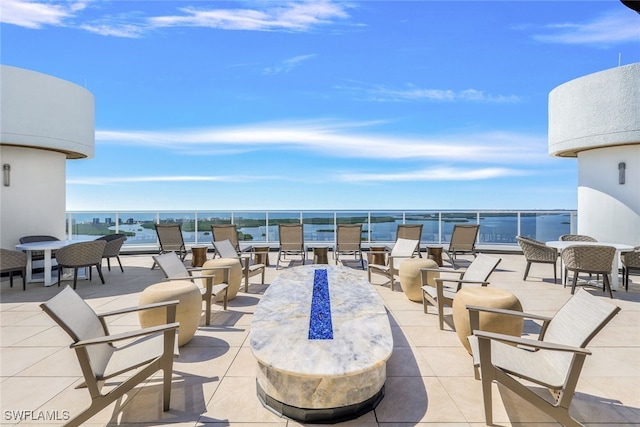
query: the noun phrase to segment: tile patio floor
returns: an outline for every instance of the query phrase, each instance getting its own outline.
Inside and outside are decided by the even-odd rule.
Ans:
[[[189,426],[295,426],[301,424],[277,416],[262,407],[256,396],[255,373],[256,365],[249,346],[248,335],[253,312],[266,286],[253,284],[247,293],[240,292],[230,303],[228,311],[213,313],[211,327],[201,326],[192,341],[181,349],[181,356],[175,361],[171,411],[162,413],[159,381],[155,378],[93,417],[86,425]],[[381,276],[376,276],[374,282],[388,309],[394,338],[394,352],[387,366],[386,396],[375,410],[342,426],[484,426],[480,381],[474,381],[471,360],[450,327],[441,332],[437,326],[437,315],[423,313],[421,304],[409,301],[402,292],[391,292]],[[16,424],[17,411],[44,411],[48,414],[76,413],[90,404],[87,390],[73,388],[82,381],[76,357],[68,347],[70,340],[39,308],[39,303],[58,293],[59,287],[44,288],[41,284],[30,284],[23,293],[20,278],[13,288],[3,279],[0,292],[0,394],[1,424]],[[575,418],[589,426],[640,425],[640,278],[636,275],[628,293],[623,290],[615,292],[613,302],[623,309],[588,346],[593,354],[587,358],[571,410]],[[79,281],[78,292],[96,311],[105,311],[137,304],[140,293],[145,287],[160,280],[161,272],[151,269],[150,255],[122,255],[125,272],[103,268],[107,284],[101,285],[96,276],[92,282]],[[518,296],[526,311],[551,315],[570,297],[570,289],[551,282],[549,265],[534,265],[527,281],[521,279],[525,264],[523,255],[501,254],[502,262],[492,277],[492,286],[508,289]],[[552,426],[556,423],[513,394],[494,385],[494,425]],[[111,331],[118,332],[139,327],[137,315],[124,315],[111,320]],[[27,420],[20,422],[21,426],[61,425],[60,421]],[[270,266],[265,283],[270,283],[281,271]],[[594,294],[604,297],[600,291],[592,290]]]

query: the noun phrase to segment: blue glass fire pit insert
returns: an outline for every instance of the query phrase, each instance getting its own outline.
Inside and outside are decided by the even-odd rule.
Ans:
[[[315,270],[310,316],[309,339],[333,339],[333,334],[331,316],[330,298],[328,285],[327,272],[326,268]]]

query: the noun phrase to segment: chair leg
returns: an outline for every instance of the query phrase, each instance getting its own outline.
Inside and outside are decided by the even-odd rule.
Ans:
[[[101,270],[101,265],[99,264],[97,264],[96,267],[97,270],[102,283],[102,284],[106,284],[105,283],[104,277]],[[91,267],[88,268],[91,270]]]
[[[527,263],[524,274],[523,279],[524,280],[526,280],[528,274],[531,266],[531,262],[529,261],[527,261]]]
[[[612,290],[610,285],[609,276],[608,274],[603,274],[603,278],[604,288],[606,288],[608,291],[610,298],[613,298]]]
[[[112,270],[110,268],[110,259],[111,258],[107,257],[108,271]]]
[[[575,289],[577,285],[578,276],[578,272],[576,271],[572,272],[574,273],[572,283],[571,294],[573,295],[575,291]]]
[[[442,301],[438,297],[437,303],[438,307],[438,311],[439,325],[440,330],[444,330],[444,306]]]
[[[116,258],[120,267],[122,273],[123,271],[124,273],[123,267],[121,261],[119,257],[119,256],[120,255],[116,256]]]
[[[78,271],[78,267],[75,267],[74,270],[74,276],[73,287],[74,291],[76,289],[77,281]]]

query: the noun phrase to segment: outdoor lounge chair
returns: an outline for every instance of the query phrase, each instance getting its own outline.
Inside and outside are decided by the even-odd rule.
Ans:
[[[467,254],[469,253],[476,256],[475,244],[477,239],[479,229],[479,225],[475,224],[455,224],[452,233],[449,245],[449,247],[444,249],[449,258],[453,268],[457,268],[455,262],[457,254]]]
[[[515,236],[523,252],[527,263],[524,274],[523,280],[526,280],[528,274],[532,263],[537,263],[552,264],[554,275],[554,283],[557,283],[557,278],[556,265],[558,257],[558,253],[557,249],[548,246],[540,241],[523,236]]]
[[[600,245],[581,245],[577,244],[566,247],[562,252],[561,257],[565,267],[565,271],[569,271],[573,272],[573,277],[571,293],[574,294],[578,281],[578,277],[579,273],[585,273],[603,275],[603,291],[608,291],[610,298],[614,298],[612,292],[610,285],[609,274],[611,274],[613,262],[616,252],[615,247]],[[585,285],[590,285],[589,280]],[[617,268],[615,272],[617,275]]]
[[[386,257],[387,265],[373,264],[368,264],[367,269],[368,275],[368,279],[371,283],[371,274],[374,273],[380,274],[386,276],[390,281],[390,287],[392,291],[394,291],[395,283],[395,276],[399,274],[400,263],[405,260],[414,256],[419,241],[400,238],[396,240],[396,241],[388,257]]]
[[[181,230],[180,224],[170,223],[172,224],[154,224],[157,235],[160,248],[159,249],[159,255],[169,252],[176,252],[183,262],[188,252],[185,245]],[[150,269],[154,269],[156,264],[154,263]]]
[[[444,305],[452,306],[456,293],[464,287],[475,286],[487,286],[489,277],[493,272],[502,259],[479,253],[465,271],[428,268],[421,269],[422,275],[423,307],[424,313],[428,312],[427,308],[429,303],[438,309],[439,327],[443,331],[444,321]],[[427,276],[429,271],[437,271],[441,273],[448,271],[459,275],[459,278],[446,278],[440,277],[435,279],[436,286],[434,287],[427,284]],[[446,286],[445,283],[452,283],[453,285]]]
[[[552,417],[564,426],[582,426],[568,413],[585,358],[591,352],[585,348],[597,333],[619,312],[620,308],[590,294],[581,288],[553,317],[549,317],[508,310],[499,310],[483,307],[467,305],[473,336],[469,337],[476,371],[476,380],[478,366],[481,375],[486,425],[492,425],[492,382],[496,381],[517,394],[525,400]],[[479,331],[479,317],[481,312],[498,312],[503,315],[511,315],[543,322],[538,339],[530,339],[495,333]],[[547,396],[536,393],[531,383],[544,387],[550,391],[552,395]]]
[[[91,397],[91,403],[89,407],[68,421],[66,426],[80,426],[100,411],[127,393],[137,385],[143,383],[159,370],[163,370],[163,411],[170,410],[171,385],[173,360],[178,354],[176,335],[179,324],[175,322],[177,300],[168,302],[117,310],[97,315],[91,307],[74,291],[67,285],[61,292],[40,306],[71,338],[73,342],[70,347],[75,350],[84,379],[82,386],[87,388]],[[110,335],[105,318],[142,310],[166,307],[166,324],[158,326]],[[102,387],[107,379],[119,384],[103,394]],[[116,378],[137,368],[133,376],[123,379]],[[113,343],[124,343],[120,347]]]
[[[420,243],[422,234],[423,224],[398,224],[397,228],[397,232],[396,239],[401,238],[411,240],[418,240],[418,244],[416,248],[416,254],[420,257],[422,257],[420,250]]]
[[[62,277],[62,270],[65,268],[70,268],[74,270],[73,289],[76,289],[79,268],[87,268],[88,272],[89,280],[92,280],[92,267],[96,266],[102,284],[106,284],[101,269],[102,258],[106,244],[105,240],[93,240],[95,241],[82,242],[71,244],[63,247],[57,250],[56,257],[58,268],[58,286],[60,286]]]
[[[219,241],[214,241],[213,244],[216,251],[222,258],[236,258],[240,260],[242,267],[245,286],[245,292],[248,292],[249,278],[259,274],[261,274],[261,283],[264,284],[266,266],[263,264],[255,264],[251,258],[251,254],[247,253],[239,254],[229,240],[223,240]]]
[[[304,264],[306,260],[306,250],[304,246],[304,237],[303,224],[279,224],[279,251],[278,253],[276,269],[280,269],[280,263],[281,257],[289,255],[300,255],[302,259],[302,264]]]
[[[154,262],[158,265],[165,276],[165,280],[190,280],[195,283],[195,279],[202,279],[202,286],[198,286],[202,295],[202,300],[206,303],[205,324],[210,326],[211,309],[212,299],[221,293],[223,296],[223,309],[227,309],[228,280],[230,267],[226,266],[212,267],[207,267],[206,270],[222,270],[224,275],[223,283],[215,285],[213,283],[214,275],[194,275],[191,273],[205,270],[202,268],[187,268],[175,252],[169,252],[164,254],[153,256]]]
[[[115,257],[119,265],[122,273],[124,272],[123,267],[121,261],[119,257],[120,251],[123,244],[128,238],[123,234],[112,234],[106,235],[95,240],[104,240],[106,243],[102,258],[107,260],[108,268],[110,272],[110,258]]]
[[[244,249],[240,248],[237,228],[235,224],[212,224],[211,226],[213,243],[225,240],[229,240],[237,252],[238,254],[242,252],[250,251],[252,247],[248,247]]]
[[[364,269],[364,261],[362,251],[362,224],[338,224],[336,232],[336,244],[333,253],[336,265],[338,264],[340,255],[353,255],[357,261],[359,257],[363,271]]]
[[[0,249],[0,273],[8,273],[10,280],[10,287],[13,287],[13,275],[17,272],[21,273],[23,284],[23,290],[26,290],[26,278],[27,256],[24,252],[6,249]]]

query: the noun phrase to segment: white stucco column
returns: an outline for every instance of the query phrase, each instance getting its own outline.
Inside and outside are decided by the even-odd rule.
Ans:
[[[79,159],[93,156],[95,140],[94,121],[94,97],[89,91],[75,84],[44,74],[9,66],[0,66],[0,163],[3,167],[3,174],[0,180],[0,243],[3,248],[12,249],[22,235],[51,235],[65,239],[66,183],[66,159]]]
[[[551,91],[549,97],[549,154],[561,157],[578,157],[578,216],[577,233],[593,236],[600,241],[640,245],[640,62],[592,74],[567,82]]]

